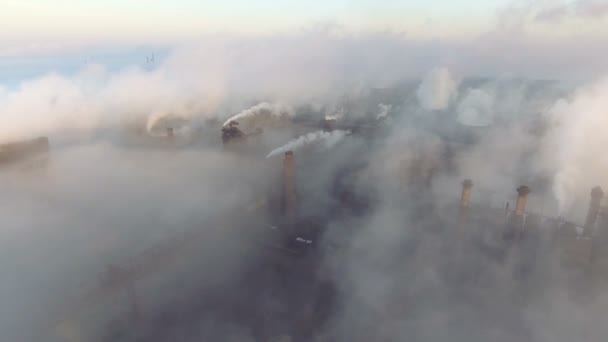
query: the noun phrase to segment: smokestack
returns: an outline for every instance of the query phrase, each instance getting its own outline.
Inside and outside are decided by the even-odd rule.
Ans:
[[[521,186],[517,188],[518,196],[515,207],[515,211],[513,216],[509,216],[507,220],[507,229],[504,236],[505,239],[519,239],[523,236],[524,218],[527,201],[527,197],[530,192],[529,187],[525,186]]]
[[[461,210],[466,210],[470,205],[470,200],[473,183],[470,179],[467,179],[463,181],[462,186],[462,193],[461,197],[460,206]]]
[[[167,138],[171,140],[172,138],[173,140],[174,135],[174,131],[172,127],[167,127],[166,130]]]
[[[529,187],[524,185],[517,188],[518,196],[516,204],[515,213],[515,214],[519,220],[520,218],[522,223],[523,221],[523,215],[524,217],[527,202],[527,198],[530,191]]]
[[[460,203],[459,218],[459,233],[462,234],[464,233],[464,227],[468,221],[468,214],[470,205],[470,201],[473,183],[470,179],[465,179],[462,184],[462,191]]]
[[[290,224],[292,224],[294,220],[296,212],[296,200],[295,177],[295,168],[294,155],[293,151],[285,151],[284,168],[284,212],[286,217]]]
[[[601,201],[604,195],[603,190],[598,185],[591,190],[590,197],[591,197],[590,202],[589,208],[585,222],[584,229],[584,234],[587,236],[591,236],[592,230],[595,225],[600,208]]]

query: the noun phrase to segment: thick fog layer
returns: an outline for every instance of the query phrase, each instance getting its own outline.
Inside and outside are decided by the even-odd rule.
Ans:
[[[1,262],[0,298],[6,299],[0,320],[3,341],[256,341],[268,336],[291,335],[295,341],[600,341],[608,331],[601,319],[608,308],[607,292],[586,283],[576,271],[564,269],[545,251],[546,241],[501,253],[488,237],[482,246],[459,238],[458,202],[464,179],[473,179],[473,204],[502,213],[507,202],[514,206],[517,186],[528,185],[532,189],[527,211],[552,218],[562,217],[582,226],[593,185],[607,188],[608,158],[601,152],[608,143],[608,80],[588,70],[608,71],[606,61],[593,59],[590,67],[573,61],[574,79],[558,71],[572,51],[561,46],[538,47],[526,40],[512,42],[515,63],[499,56],[493,38],[451,46],[411,40],[396,34],[355,35],[327,32],[312,32],[298,35],[243,39],[218,38],[175,49],[159,67],[150,71],[135,66],[113,73],[101,65],[87,65],[75,77],[52,73],[0,91],[0,144],[44,136],[50,140],[50,153],[37,159],[0,164]],[[319,234],[297,236],[299,242],[316,247],[314,260],[266,255],[270,244],[265,233],[299,225],[321,227]],[[307,282],[331,283],[331,300],[319,300],[323,315],[308,316]],[[103,291],[103,277],[146,264],[156,257],[153,270],[121,282],[124,289]],[[297,190],[295,218],[280,215],[291,202],[280,197],[291,179]],[[222,130],[229,132],[231,121],[237,122],[243,139],[222,144]],[[485,217],[474,227],[487,235],[505,224]],[[286,151],[296,153],[292,175],[282,163]],[[541,64],[548,50],[560,67]],[[131,289],[138,298],[137,312],[130,312]],[[556,14],[545,13],[538,19],[547,20]],[[567,12],[584,13],[575,6]],[[294,327],[308,332],[299,336]],[[421,60],[429,52],[437,56]]]

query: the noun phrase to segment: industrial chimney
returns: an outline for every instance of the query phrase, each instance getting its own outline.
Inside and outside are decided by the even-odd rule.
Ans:
[[[461,210],[463,210],[469,208],[470,204],[471,190],[472,192],[473,182],[469,179],[467,179],[463,181],[462,186],[462,193],[461,197],[460,206]]]
[[[515,213],[516,217],[523,223],[523,219],[525,212],[527,202],[527,198],[530,191],[529,187],[524,185],[517,188],[518,196],[516,204]]]
[[[600,208],[601,201],[604,195],[603,190],[598,185],[591,190],[590,197],[591,197],[590,202],[589,209],[586,218],[584,228],[584,235],[589,236],[592,234],[593,227],[594,227],[597,219]]]
[[[166,130],[166,134],[168,139],[171,140],[173,139],[174,135],[174,131],[172,127],[167,127]]]
[[[520,239],[523,234],[524,222],[524,218],[528,195],[530,191],[529,187],[525,186],[521,186],[517,188],[518,196],[515,207],[514,215],[509,217],[508,220],[507,230],[505,233],[505,239]]]
[[[465,179],[462,184],[462,191],[460,203],[459,216],[459,233],[463,233],[464,226],[468,220],[468,214],[470,205],[470,201],[473,183],[470,179]]]
[[[293,224],[295,218],[297,205],[296,200],[295,175],[295,168],[294,155],[293,151],[288,151],[285,153],[283,174],[284,182],[284,192],[283,196],[284,202],[284,211],[285,217],[290,225]]]

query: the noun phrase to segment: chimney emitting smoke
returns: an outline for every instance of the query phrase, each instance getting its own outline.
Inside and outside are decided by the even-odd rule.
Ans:
[[[294,155],[293,151],[285,151],[284,166],[284,210],[285,216],[289,224],[293,224],[296,212],[296,205],[295,172],[295,168]]]
[[[505,233],[504,238],[509,240],[514,239],[518,240],[523,237],[524,219],[525,211],[526,207],[528,194],[531,192],[528,186],[521,186],[517,188],[518,196],[515,207],[514,215],[507,217],[507,229]],[[507,205],[507,211],[508,209],[508,203]]]
[[[465,179],[462,184],[462,191],[460,203],[459,218],[459,233],[463,235],[464,226],[468,221],[468,214],[470,205],[470,201],[473,183],[470,179]]]
[[[592,230],[595,225],[600,208],[601,201],[604,196],[604,193],[601,187],[597,186],[591,190],[590,197],[591,197],[590,202],[589,209],[586,218],[584,228],[584,234],[587,236],[591,236]]]

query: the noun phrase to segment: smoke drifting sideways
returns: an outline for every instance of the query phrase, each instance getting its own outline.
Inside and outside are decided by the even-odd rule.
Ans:
[[[279,155],[283,154],[288,151],[296,151],[304,146],[319,142],[322,144],[325,149],[330,149],[347,135],[350,132],[339,130],[328,132],[322,131],[312,132],[297,138],[274,150],[269,153],[266,158],[270,158]]]
[[[154,113],[148,117],[146,125],[146,130],[149,135],[154,136],[167,136],[167,129],[172,129],[174,133],[182,135],[186,135],[191,132],[191,128],[188,124],[188,119],[171,114],[171,113],[158,112]]]
[[[137,66],[127,67],[117,72],[109,72],[103,65],[89,64],[73,77],[54,73],[21,83],[17,88],[0,91],[0,103],[4,125],[0,131],[0,142],[8,141],[58,131],[92,131],[102,126],[119,126],[144,120],[153,113],[164,112],[183,117],[218,117],[225,120],[231,115],[260,102],[281,103],[293,107],[313,103],[328,104],[346,94],[352,94],[364,88],[386,88],[408,79],[417,79],[433,68],[420,86],[418,96],[425,109],[432,110],[445,107],[455,92],[454,74],[466,76],[496,75],[496,69],[502,74],[533,78],[574,78],[578,80],[585,75],[596,75],[604,70],[602,55],[594,42],[579,39],[574,47],[571,42],[555,45],[531,44],[530,38],[518,37],[511,42],[500,39],[501,44],[512,43],[511,56],[516,60],[529,60],[529,63],[514,64],[503,60],[504,45],[497,46],[495,37],[481,37],[473,42],[446,44],[434,41],[416,41],[395,33],[352,34],[327,30],[310,30],[298,34],[248,38],[224,35],[203,37],[200,41],[175,48],[163,63],[151,71]],[[450,69],[441,65],[449,57]],[[565,75],[562,65],[572,64]],[[593,51],[597,52],[586,55],[575,51]],[[576,64],[582,57],[585,61]]]
[[[294,115],[293,109],[277,104],[272,104],[263,102],[241,112],[228,119],[223,125],[225,128],[231,122],[238,122],[241,127],[245,127],[246,130],[252,130],[256,128],[260,128],[270,126],[274,123],[291,119]]]
[[[332,101],[336,93],[349,91],[351,80],[343,80],[343,71],[333,69],[333,62],[318,57],[318,48],[334,49],[332,40],[316,40],[316,36],[285,40],[278,39],[261,48],[258,42],[213,41],[175,51],[162,66],[152,71],[131,67],[116,73],[109,72],[102,65],[89,65],[74,77],[52,74],[24,82],[16,89],[1,91],[0,101],[3,123],[0,135],[1,143],[44,135],[49,137],[52,145],[50,164],[42,174],[2,168],[2,175],[7,181],[2,184],[3,250],[7,253],[1,264],[8,278],[0,287],[3,298],[9,298],[13,310],[0,318],[4,338],[16,341],[40,341],[39,331],[52,326],[71,300],[97,285],[98,274],[110,264],[120,265],[147,248],[195,227],[202,227],[207,254],[200,265],[188,265],[194,276],[178,274],[188,280],[179,287],[205,288],[206,284],[237,283],[238,270],[247,258],[239,258],[239,232],[224,230],[217,217],[230,217],[229,211],[250,206],[266,194],[267,170],[250,159],[219,152],[214,144],[191,147],[182,151],[158,150],[144,144],[124,146],[121,138],[139,132],[161,137],[163,126],[175,125],[175,121],[204,122],[208,119],[223,118],[263,99],[267,101],[251,109],[256,115],[276,110],[291,117],[290,107],[270,103],[306,104],[311,99]],[[150,302],[144,303],[152,316],[162,311],[163,296],[172,301],[174,288],[163,286],[168,296],[155,294]],[[219,336],[209,333],[208,337],[223,341],[224,331]],[[82,338],[105,340],[101,331],[99,336],[86,336]],[[219,124],[213,131],[219,143]],[[200,337],[195,333],[180,340]],[[214,263],[208,260],[221,260],[221,267]]]
[[[322,32],[288,38],[274,37],[259,41],[214,40],[176,50],[158,70],[146,71],[135,67],[113,74],[98,65],[89,66],[73,78],[52,74],[0,93],[0,110],[5,121],[0,134],[1,142],[44,134],[61,140],[72,134],[81,137],[69,144],[54,145],[47,171],[42,174],[3,170],[1,206],[4,257],[0,268],[8,271],[0,295],[13,310],[0,316],[0,329],[10,341],[41,340],[29,333],[52,323],[54,316],[77,292],[95,286],[97,274],[110,263],[118,264],[150,246],[196,227],[203,230],[203,244],[190,260],[183,260],[179,270],[148,281],[142,305],[149,316],[160,316],[167,307],[182,307],[202,292],[231,288],[235,294],[264,299],[276,314],[282,304],[272,300],[272,293],[249,293],[239,286],[249,280],[240,272],[252,265],[240,229],[225,229],[223,222],[230,221],[230,227],[246,227],[265,218],[234,215],[263,197],[271,182],[267,162],[262,158],[232,154],[210,143],[179,150],[121,146],[115,135],[140,128],[150,132],[169,116],[203,124],[209,119],[219,119],[215,133],[219,135],[220,122],[237,112],[238,119],[298,117],[298,106],[330,107],[347,94],[365,94],[362,89],[398,89],[395,99],[353,99],[370,102],[372,119],[391,115],[390,133],[367,145],[356,138],[344,139],[345,131],[313,132],[274,150],[269,156],[313,142],[329,143],[334,148],[319,153],[323,162],[298,169],[298,188],[319,189],[338,178],[359,194],[370,193],[372,208],[358,215],[334,217],[322,241],[344,247],[323,257],[323,265],[337,286],[339,303],[317,340],[357,341],[382,340],[504,340],[561,341],[555,326],[582,327],[552,308],[574,308],[586,318],[606,308],[602,297],[590,309],[563,297],[558,281],[548,287],[546,295],[527,305],[519,303],[512,268],[488,263],[478,284],[466,284],[450,278],[450,238],[425,233],[453,229],[453,220],[437,209],[456,199],[463,178],[474,178],[477,188],[498,189],[501,199],[511,198],[515,187],[541,173],[551,185],[547,191],[559,201],[562,212],[568,211],[568,201],[602,183],[607,172],[605,163],[591,151],[605,145],[602,119],[606,113],[606,81],[592,84],[564,97],[551,86],[536,88],[533,82],[494,78],[471,81],[464,76],[476,76],[474,59],[461,62],[458,82],[449,68],[419,62],[429,45],[405,40],[400,36],[333,37]],[[209,310],[200,317],[189,317],[164,340],[255,340],[247,329]],[[447,145],[455,146],[454,167],[436,173],[429,193],[420,191],[419,173],[437,169]],[[307,212],[328,212],[324,206],[335,201],[326,191],[307,203]],[[102,334],[115,329],[100,327],[91,340],[113,340]],[[603,326],[591,323],[588,336],[601,336]],[[349,178],[340,173],[354,165],[362,169]],[[475,250],[458,257],[484,260]],[[462,144],[459,129],[474,137]],[[151,323],[150,336],[166,325]],[[539,130],[534,125],[536,118],[549,127]],[[413,114],[422,112],[428,120],[420,121]],[[341,120],[354,114],[344,109]],[[518,336],[520,329],[531,335]]]
[[[211,118],[226,119],[231,115],[260,102],[284,103],[286,107],[317,103],[326,104],[345,94],[361,88],[361,84],[383,86],[392,84],[406,75],[414,75],[414,68],[397,68],[403,63],[413,58],[409,57],[399,61],[388,53],[398,51],[404,57],[409,43],[397,35],[388,35],[380,40],[368,35],[337,38],[329,32],[312,32],[284,37],[245,38],[235,37],[208,37],[199,43],[175,48],[163,63],[153,70],[146,70],[137,66],[127,67],[117,72],[110,72],[102,65],[89,64],[73,77],[52,73],[33,80],[24,81],[17,88],[0,92],[0,104],[5,125],[0,132],[0,143],[40,135],[50,135],[60,131],[59,136],[74,132],[91,134],[102,127],[117,127],[145,125],[147,118],[155,113],[166,113],[185,118],[207,119]],[[399,73],[389,72],[378,64],[370,64],[371,56],[379,53],[386,56],[386,61],[394,61],[394,70],[401,69]],[[350,57],[350,64],[340,63],[345,55]],[[265,106],[270,110],[273,105],[261,105],[258,110]]]

